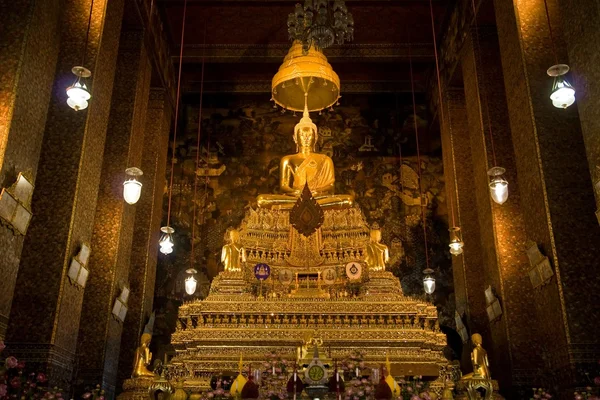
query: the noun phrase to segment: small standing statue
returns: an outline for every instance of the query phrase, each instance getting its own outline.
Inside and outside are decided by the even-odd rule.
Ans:
[[[136,350],[134,360],[134,366],[132,376],[132,378],[149,377],[155,378],[157,375],[146,368],[150,365],[152,357],[152,353],[150,352],[149,345],[151,341],[155,316],[153,312],[145,327],[144,332],[141,337],[141,341],[140,345]]]
[[[492,380],[489,368],[487,353],[482,346],[482,338],[480,334],[473,334],[471,338],[474,347],[471,354],[471,359],[473,367],[473,372],[463,376],[457,384],[457,390],[459,394],[457,399],[465,399],[472,400],[479,399],[490,400],[503,398],[497,393],[494,392],[498,390],[498,385],[496,381]],[[482,394],[482,389],[485,394]]]
[[[381,232],[378,225],[376,223],[370,231],[370,242],[367,247],[367,252],[366,261],[371,271],[385,271],[386,267],[386,264],[390,259],[388,246],[380,242],[381,240]]]
[[[226,232],[225,239],[227,243],[222,247],[221,260],[224,266],[224,271],[237,272],[241,272],[241,262],[246,262],[245,250],[239,242],[239,231],[230,227]]]
[[[475,347],[473,349],[471,353],[471,359],[473,367],[473,372],[465,375],[461,378],[464,380],[477,378],[482,379],[491,380],[491,377],[489,369],[489,364],[486,350],[482,346],[482,338],[480,334],[476,333],[472,335],[471,339]]]

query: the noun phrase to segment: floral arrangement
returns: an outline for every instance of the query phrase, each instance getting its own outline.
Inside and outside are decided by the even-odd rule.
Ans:
[[[427,383],[422,380],[422,376],[416,376],[406,379],[402,378],[398,382],[401,388],[401,394],[396,400],[431,400],[431,396],[427,391]]]
[[[357,374],[357,369],[359,373],[366,365],[364,361],[366,354],[364,351],[358,350],[353,350],[350,354],[348,358],[341,360],[340,368],[341,368],[347,376],[354,374],[354,376],[360,375],[360,373]]]
[[[25,362],[17,360],[14,356],[8,356],[4,361],[3,365],[0,365],[0,399],[10,399],[31,400],[35,399],[62,400],[63,396],[62,390],[58,388],[48,388],[46,375],[42,373],[25,373]],[[4,343],[0,340],[0,353],[5,349]]]
[[[373,382],[369,379],[365,378],[360,379],[354,378],[346,383],[345,400],[366,400],[369,398],[371,398],[375,391]]]
[[[104,394],[105,394],[104,390],[102,390],[100,385],[96,385],[94,389],[83,394],[83,399],[88,400],[103,400],[105,399]]]
[[[231,399],[231,395],[229,390],[224,389],[231,387],[231,379],[220,377],[215,381],[215,389],[206,391],[202,395],[202,399],[222,400],[223,399]]]
[[[260,383],[260,399],[277,400],[283,400],[288,398],[288,393],[286,389],[288,378],[288,370],[290,369],[291,363],[279,354],[273,352],[266,355],[267,362],[266,360],[263,364],[264,369]]]
[[[593,388],[591,387],[587,387],[585,391],[578,392],[574,392],[574,399],[577,400],[600,400],[599,396],[593,393]]]
[[[533,395],[530,399],[530,400],[541,399],[551,399],[552,395],[543,388],[533,388]]]

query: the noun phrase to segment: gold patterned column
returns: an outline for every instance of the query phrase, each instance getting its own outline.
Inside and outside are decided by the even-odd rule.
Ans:
[[[54,78],[59,48],[59,25],[60,9],[58,0],[39,1],[29,0],[4,2],[0,8],[0,98],[0,187],[7,187],[14,183],[19,172],[31,172],[31,178],[35,180],[49,101]],[[4,338],[23,244],[23,236],[17,235],[7,228],[0,225],[0,275],[4,278],[0,279],[0,340]]]
[[[600,224],[600,134],[600,86],[600,54],[597,50],[597,45],[600,41],[600,4],[595,0],[559,0],[559,8],[550,7],[552,22],[563,22],[570,66],[572,71],[570,75],[571,80],[576,89],[576,100],[592,181],[595,189],[596,199],[596,215]]]
[[[486,338],[486,342],[490,343],[489,326],[487,319],[485,298],[484,294],[485,282],[482,272],[483,253],[477,203],[475,192],[475,181],[465,98],[464,87],[444,89],[444,113],[445,121],[443,125],[441,134],[447,197],[452,196],[452,203],[454,210],[456,225],[460,227],[465,245],[463,254],[452,258],[452,263],[456,304],[456,309],[469,331],[479,333]],[[461,361],[464,366],[470,365],[470,346],[464,345]],[[466,341],[470,340],[467,332]],[[449,223],[453,224],[450,217]]]
[[[139,344],[139,339],[145,325],[152,311],[158,250],[158,245],[162,215],[169,133],[171,124],[172,109],[165,90],[160,88],[151,88],[145,125],[144,149],[142,159],[144,194],[136,205],[137,210],[134,227],[134,241],[132,245],[129,280],[131,292],[128,307],[128,314],[123,326],[123,331],[118,371],[117,388],[119,388],[124,380],[131,377],[133,364],[134,352]]]
[[[83,295],[83,290],[70,282],[67,275],[72,258],[79,252],[82,244],[91,241],[105,140],[123,11],[123,0],[95,0],[86,58],[93,75],[89,85],[92,97],[88,110],[76,112],[67,105],[65,89],[73,83],[72,66],[80,64],[85,42],[91,0],[66,0],[61,4],[63,13],[60,22],[60,49],[43,141],[32,205],[34,216],[25,239],[6,339],[11,353],[33,365],[34,370],[46,370],[52,384],[68,389],[72,378]]]
[[[123,31],[120,38],[116,72],[101,175],[91,248],[90,266],[90,276],[85,290],[78,344],[79,366],[78,378],[85,384],[101,383],[109,396],[114,394],[116,382],[123,322],[112,314],[114,303],[124,289],[130,290],[129,265],[134,234],[134,224],[137,206],[126,203],[123,197],[123,183],[127,178],[124,171],[130,167],[142,168],[146,114],[150,89],[151,67],[143,41],[143,31]],[[141,198],[153,198],[153,189],[142,186]]]
[[[494,377],[505,390],[514,390],[518,387],[532,387],[542,361],[539,351],[532,346],[532,338],[539,334],[535,311],[531,306],[534,301],[533,291],[528,278],[529,262],[527,255],[527,234],[525,229],[520,190],[523,186],[517,173],[510,127],[508,123],[508,112],[501,66],[498,39],[495,27],[486,27],[471,31],[462,50],[461,60],[474,172],[474,181],[482,250],[482,287],[477,289],[484,291],[489,285],[501,303],[502,315],[489,323],[491,339],[490,347],[491,359],[497,359],[496,364],[504,367],[494,370]],[[505,176],[509,183],[509,198],[503,205],[497,205],[491,198],[487,170],[495,166],[505,167]],[[486,309],[491,302],[486,298]]]
[[[543,0],[495,0],[495,9],[505,82],[517,171],[521,187],[523,213],[528,236],[550,260],[553,274],[550,283],[532,292],[539,313],[540,329],[553,337],[540,341],[544,346],[539,350],[547,359],[548,375],[555,377],[552,381],[564,390],[560,395],[568,396],[575,382],[585,384],[585,377],[576,374],[590,363],[596,363],[600,356],[598,331],[600,304],[596,299],[596,279],[590,279],[589,272],[597,270],[600,251],[600,226],[594,215],[596,207],[590,184],[590,177],[577,106],[572,106],[565,110],[553,107],[549,98],[552,81],[544,72],[554,62]],[[551,13],[559,60],[569,61],[563,47],[561,19],[557,14],[556,0],[547,0]]]

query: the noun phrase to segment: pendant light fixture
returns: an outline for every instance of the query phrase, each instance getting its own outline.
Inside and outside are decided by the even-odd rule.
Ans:
[[[463,253],[464,242],[462,240],[461,230],[456,225],[453,202],[453,198],[455,191],[453,190],[451,195],[448,195],[449,205],[451,216],[451,222],[452,226],[449,229],[450,235],[449,248],[452,255],[457,256]],[[442,84],[440,76],[439,59],[438,55],[436,33],[432,2],[430,0],[430,8],[433,44],[436,67],[436,73],[437,79],[440,119],[440,130],[442,130],[443,125],[445,122],[442,89]],[[452,133],[450,128],[452,160],[454,157],[452,139]],[[435,279],[434,282],[432,290],[435,290]]]
[[[171,162],[170,181],[168,193],[167,225],[160,228],[163,233],[159,242],[161,253],[167,255],[172,253],[174,247],[173,236],[172,236],[175,231],[170,225],[170,221],[172,201],[174,171],[176,158],[177,134],[179,111],[181,80],[183,51],[184,45],[185,29],[187,6],[187,0],[184,0],[184,3],[182,17],[182,24],[180,48],[176,101],[176,106],[174,118],[174,125]]]
[[[85,42],[82,59],[81,66],[76,66],[72,68],[72,72],[76,77],[74,83],[65,90],[68,97],[67,104],[76,111],[87,109],[91,96],[87,84],[85,83],[87,78],[91,77],[91,71],[85,67],[86,55],[88,44],[93,10],[94,0],[91,0],[89,16]]]
[[[127,170],[125,171],[129,178],[123,184],[123,195],[124,199],[128,204],[132,205],[136,203],[139,199],[141,195],[142,183],[137,180],[137,176],[138,177],[144,174],[141,169],[134,167],[125,169]]]
[[[197,286],[197,281],[195,277],[195,275],[197,272],[195,269],[191,268],[185,271],[189,274],[190,274],[185,280],[185,290],[188,295],[191,296],[196,292]]]
[[[508,182],[503,176],[506,172],[505,168],[498,166],[496,159],[492,128],[492,124],[489,109],[489,104],[485,84],[485,79],[481,79],[481,86],[482,92],[479,97],[483,99],[488,125],[490,144],[494,166],[487,171],[487,175],[490,176],[489,187],[492,200],[496,203],[500,205],[504,204],[507,200],[509,195],[508,188]],[[477,11],[474,0],[471,0],[474,22],[474,38],[473,42],[475,57],[480,53],[480,47],[478,31],[477,15]]]
[[[423,185],[420,152],[418,129],[417,121],[416,104],[413,69],[411,51],[411,45],[409,41],[409,64],[410,72],[411,88],[413,111],[413,123],[414,127],[417,153],[417,167],[419,191],[419,196],[423,229],[424,241],[424,248],[426,264],[426,268],[423,272],[425,275],[423,281],[424,289],[427,294],[432,294],[435,289],[435,279],[433,276],[434,271],[429,267],[429,252],[428,248],[425,209],[426,205],[423,205]]]
[[[198,121],[197,142],[196,146],[197,150],[195,163],[194,180],[193,207],[192,229],[190,259],[190,268],[186,271],[189,275],[185,280],[185,290],[188,295],[191,296],[195,293],[197,286],[197,281],[195,277],[197,271],[194,266],[196,228],[197,222],[197,198],[198,176],[200,156],[202,150],[201,143],[202,121],[203,97],[205,66],[206,36],[206,31],[207,21],[205,18],[204,23],[204,37],[202,61],[199,107]],[[210,155],[210,147],[209,152],[207,159]],[[205,188],[205,195],[206,193],[206,186]]]
[[[550,38],[555,64],[547,70],[547,74],[554,79],[551,91],[550,98],[554,107],[565,109],[572,105],[575,101],[575,88],[567,81],[566,76],[569,70],[569,65],[559,63],[553,33],[547,0],[544,0],[544,3]]]

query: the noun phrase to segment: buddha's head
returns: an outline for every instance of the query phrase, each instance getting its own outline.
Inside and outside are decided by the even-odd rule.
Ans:
[[[379,226],[376,222],[372,227],[370,231],[370,234],[371,242],[374,242],[379,243],[381,240],[381,229],[380,231]]]
[[[295,126],[294,133],[294,141],[299,148],[310,149],[314,150],[318,137],[318,133],[317,127],[312,121],[307,111],[305,111],[303,116],[299,123]]]
[[[239,239],[239,231],[236,229],[229,228],[226,235],[226,239],[231,243],[237,243]]]
[[[151,340],[152,337],[153,336],[147,333],[143,333],[141,337],[141,344],[144,346],[148,346]]]
[[[482,343],[482,337],[480,334],[476,333],[472,335],[471,339],[473,343],[475,346],[483,344]]]

